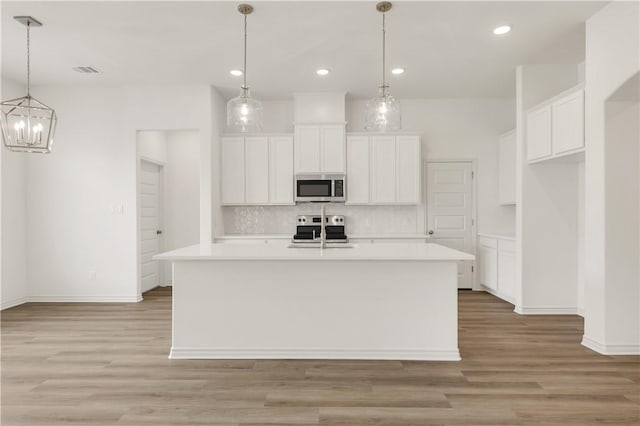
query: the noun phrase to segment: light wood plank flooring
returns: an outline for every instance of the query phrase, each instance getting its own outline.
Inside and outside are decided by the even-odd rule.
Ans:
[[[485,293],[460,292],[460,346],[463,362],[331,361],[231,360],[227,361],[167,360],[170,343],[170,289],[164,288],[149,292],[140,304],[29,304],[2,311],[2,380],[1,409],[2,425],[249,425],[549,425],[640,424],[640,357],[604,357],[580,346],[583,320],[576,316],[520,316],[512,312],[513,306]]]

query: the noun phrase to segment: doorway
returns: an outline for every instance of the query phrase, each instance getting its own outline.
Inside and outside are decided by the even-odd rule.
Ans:
[[[162,227],[163,219],[163,202],[162,198],[163,190],[163,166],[147,160],[141,160],[138,187],[139,211],[140,280],[142,293],[159,286],[163,282],[162,271],[158,261],[153,260],[153,256],[160,253],[163,249]]]
[[[431,242],[475,255],[475,203],[474,190],[475,166],[473,161],[427,161],[425,175],[426,199],[426,228]],[[459,261],[458,266],[458,289],[474,289],[474,261]]]

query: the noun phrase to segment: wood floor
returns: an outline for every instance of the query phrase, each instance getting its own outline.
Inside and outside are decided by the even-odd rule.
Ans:
[[[247,425],[522,425],[640,425],[640,357],[603,357],[581,346],[582,318],[575,316],[520,316],[512,312],[512,306],[484,293],[460,292],[460,336],[461,362],[340,361],[169,360],[171,290],[161,288],[147,293],[142,304],[29,304],[2,311],[2,425]]]

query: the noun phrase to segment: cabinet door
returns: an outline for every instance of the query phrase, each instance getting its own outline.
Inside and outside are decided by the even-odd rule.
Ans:
[[[516,149],[515,130],[500,136],[498,144],[498,170],[499,176],[498,180],[499,186],[499,203],[505,205],[516,203],[516,187],[515,183],[516,173]]]
[[[393,204],[396,200],[396,148],[395,137],[391,136],[373,136],[371,140],[371,202],[381,204]]]
[[[245,200],[245,190],[244,137],[230,137],[228,138],[222,138],[221,147],[221,204],[243,204]]]
[[[272,204],[293,204],[293,178],[294,174],[293,169],[294,160],[293,153],[293,138],[285,136],[281,137],[269,137],[269,183],[270,187],[269,194],[269,202]]]
[[[245,137],[245,204],[268,204],[269,200],[269,158],[268,141],[267,137]]]
[[[420,185],[421,175],[420,171],[421,159],[420,138],[416,136],[397,136],[396,141],[396,203],[417,204],[420,202]]]
[[[500,240],[498,243],[498,267],[497,274],[499,295],[510,302],[515,302],[515,280],[516,276],[515,267],[515,243],[512,241],[506,241]]]
[[[321,171],[320,156],[321,151],[320,126],[296,126],[295,131],[295,148],[294,152],[295,158],[295,173],[316,173]]]
[[[498,262],[498,255],[497,242],[494,240],[483,238],[479,238],[479,255],[480,277],[480,284],[495,291],[498,291],[498,278],[497,274]]]
[[[345,173],[345,125],[333,125],[331,126],[322,126],[320,129],[321,151],[321,158],[320,162],[321,172],[334,173]]]
[[[553,103],[552,108],[552,138],[553,154],[558,154],[578,149],[584,147],[584,91],[581,90]]]
[[[550,156],[552,152],[551,137],[551,106],[547,106],[527,114],[527,158],[530,161]]]
[[[347,167],[346,180],[347,186],[346,199],[346,203],[351,204],[368,204],[370,199],[370,188],[369,184],[370,178],[369,136],[353,136],[347,138]]]

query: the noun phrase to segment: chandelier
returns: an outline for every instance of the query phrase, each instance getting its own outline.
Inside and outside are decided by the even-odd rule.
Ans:
[[[52,148],[57,119],[55,111],[51,108],[31,96],[30,87],[30,32],[31,26],[39,27],[43,24],[30,16],[16,16],[15,19],[27,27],[27,95],[23,97],[0,102],[0,121],[3,144],[12,151],[21,152],[50,153]]]

